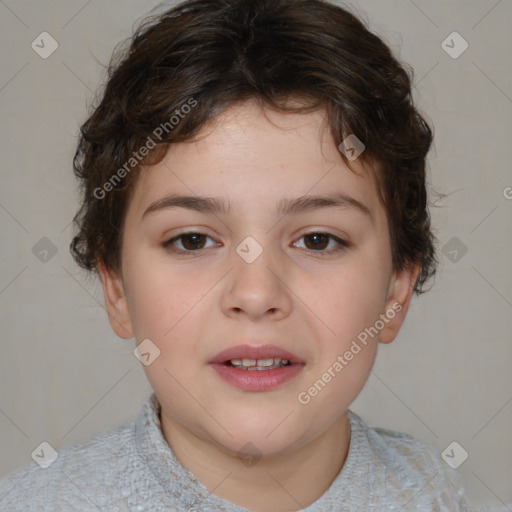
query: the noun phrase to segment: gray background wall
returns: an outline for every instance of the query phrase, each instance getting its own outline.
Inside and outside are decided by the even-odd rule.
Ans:
[[[432,290],[414,301],[407,321],[397,340],[389,346],[382,346],[368,384],[351,408],[370,424],[408,432],[443,450],[454,440],[470,454],[459,467],[475,507],[496,506],[512,511],[512,347],[511,343],[512,315],[512,174],[511,170],[512,86],[512,2],[505,0],[359,0],[348,4],[371,22],[369,26],[389,43],[399,58],[415,67],[415,101],[435,126],[435,146],[430,155],[431,184],[440,192],[451,194],[432,213],[443,251],[439,275]],[[99,281],[90,280],[73,262],[68,251],[77,199],[71,165],[78,124],[85,119],[86,105],[105,76],[98,62],[107,63],[115,43],[130,35],[133,23],[159,3],[153,0],[46,0],[0,0],[0,42],[3,50],[0,77],[1,152],[0,227],[2,235],[0,281],[1,346],[0,369],[0,477],[30,461],[30,453],[44,440],[57,449],[134,419],[151,390],[138,360],[133,356],[134,342],[117,339],[108,324]],[[56,51],[45,60],[30,47],[33,40],[45,30],[59,43]],[[461,55],[463,41],[448,35],[456,30],[469,45]]]

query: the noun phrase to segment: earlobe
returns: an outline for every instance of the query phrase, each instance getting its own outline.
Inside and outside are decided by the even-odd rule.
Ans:
[[[126,298],[121,277],[115,274],[105,266],[103,262],[99,262],[97,267],[103,290],[105,302],[105,306],[109,319],[110,324],[115,333],[121,338],[126,339],[133,337],[133,331]]]
[[[420,268],[419,264],[411,264],[410,266],[394,274],[390,282],[386,304],[385,315],[388,321],[380,332],[379,341],[386,344],[392,342],[396,337],[405,319],[413,293],[416,281]]]

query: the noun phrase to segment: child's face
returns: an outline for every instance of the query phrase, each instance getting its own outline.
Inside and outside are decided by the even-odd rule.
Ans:
[[[149,338],[161,354],[144,370],[162,406],[162,422],[165,430],[181,429],[234,454],[249,441],[265,456],[298,449],[345,420],[346,410],[367,381],[374,359],[379,336],[367,336],[367,344],[349,360],[343,357],[359,334],[385,316],[385,327],[379,332],[382,343],[392,341],[404,318],[416,272],[393,273],[386,215],[368,171],[357,176],[346,166],[327,129],[322,137],[323,112],[299,115],[268,112],[272,125],[254,102],[228,109],[198,142],[174,144],[163,162],[142,172],[127,211],[122,252],[122,281],[100,269],[112,326],[121,338],[133,335],[138,343]],[[237,345],[261,346],[270,344],[293,354],[296,364],[285,370],[244,370],[211,364],[219,353]],[[144,215],[148,207],[169,194],[221,198],[231,203],[230,213],[199,212],[179,207],[158,209]],[[311,209],[281,216],[275,212],[281,200],[305,196],[336,196],[355,199],[362,207],[346,201],[345,206]],[[173,245],[180,254],[162,246],[167,241],[192,230],[205,236],[176,239]],[[345,248],[333,239],[303,235],[323,232],[348,242]],[[256,250],[256,241],[263,251],[253,262],[246,261]],[[399,301],[403,306],[400,312],[388,313]],[[318,393],[307,391],[321,379]],[[272,386],[271,371],[278,377]]]

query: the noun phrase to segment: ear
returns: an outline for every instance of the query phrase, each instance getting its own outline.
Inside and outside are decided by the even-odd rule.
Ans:
[[[102,285],[105,301],[105,305],[109,319],[110,324],[115,333],[121,338],[128,339],[133,337],[133,330],[129,313],[127,302],[121,277],[106,268],[103,262],[98,262],[98,271]]]
[[[384,315],[388,321],[384,323],[384,327],[380,333],[380,342],[385,344],[390,343],[395,339],[405,319],[420,269],[419,264],[411,264],[403,270],[399,272],[394,272],[390,282]]]

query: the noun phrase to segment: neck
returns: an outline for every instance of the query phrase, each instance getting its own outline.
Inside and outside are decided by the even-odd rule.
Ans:
[[[243,463],[240,458],[222,449],[211,441],[195,435],[161,412],[161,421],[163,434],[178,461],[196,477],[212,494],[255,512],[278,512],[300,510],[312,504],[325,493],[341,470],[346,458],[350,442],[350,426],[346,412],[323,433],[311,442],[292,452],[273,457],[264,457],[256,461]]]

